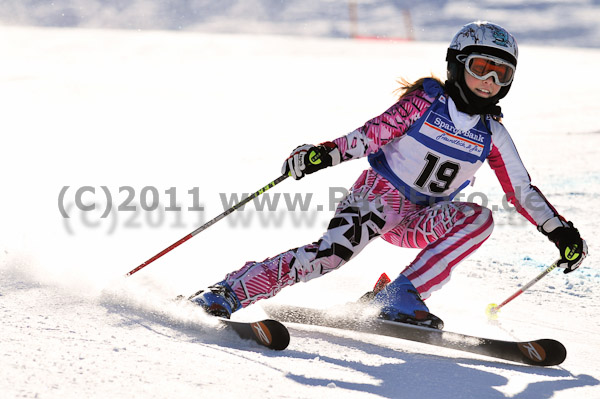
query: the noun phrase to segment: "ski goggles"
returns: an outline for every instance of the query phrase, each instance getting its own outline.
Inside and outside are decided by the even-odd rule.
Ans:
[[[482,54],[473,53],[467,56],[458,56],[457,59],[465,64],[465,70],[472,76],[478,79],[483,80],[493,77],[496,84],[500,86],[507,86],[511,84],[514,76],[515,66],[508,62],[500,58]]]

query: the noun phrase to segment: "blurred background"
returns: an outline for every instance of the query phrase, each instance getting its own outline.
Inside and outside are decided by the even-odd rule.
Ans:
[[[600,47],[600,0],[535,0],[531,1],[509,0],[439,0],[419,1],[397,0],[334,0],[316,1],[294,0],[36,0],[3,0],[0,4],[0,24],[5,26],[18,25],[55,27],[107,28],[145,30],[175,30],[222,33],[294,35],[321,37],[435,41],[448,41],[460,26],[473,20],[488,20],[506,27],[519,39],[520,44],[577,47]]]

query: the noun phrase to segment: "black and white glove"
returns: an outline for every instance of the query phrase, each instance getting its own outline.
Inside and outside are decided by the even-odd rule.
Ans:
[[[572,222],[567,222],[558,216],[548,220],[538,227],[539,231],[546,235],[550,241],[552,241],[560,251],[560,258],[558,266],[564,268],[564,273],[570,273],[579,267],[585,257],[587,256],[588,250],[586,242],[582,239],[577,229],[574,227]]]
[[[282,174],[290,174],[294,179],[298,180],[307,175],[330,166],[338,165],[341,161],[341,153],[336,145],[331,142],[326,142],[316,146],[307,144],[297,147],[286,160],[282,167]]]

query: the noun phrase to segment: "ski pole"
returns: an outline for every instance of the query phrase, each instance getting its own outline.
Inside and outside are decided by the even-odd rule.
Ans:
[[[489,318],[493,320],[497,319],[499,310],[504,306],[513,300],[527,290],[532,286],[557,267],[559,260],[557,260],[537,276],[524,286],[518,290],[512,295],[504,301],[501,304],[497,305],[493,303],[489,304],[486,309],[486,313]]]
[[[190,233],[155,255],[143,263],[127,273],[126,276],[130,276],[148,265],[198,234],[240,208],[247,203],[281,182],[289,176],[288,174],[284,174],[271,182],[251,195],[241,201],[206,223]]]

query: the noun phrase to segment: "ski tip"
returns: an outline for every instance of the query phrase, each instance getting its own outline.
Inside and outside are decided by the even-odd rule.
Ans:
[[[287,348],[290,342],[290,335],[288,329],[280,322],[272,319],[268,319],[253,324],[254,331],[258,338],[269,348],[275,350],[283,350]],[[269,336],[268,340],[263,341],[265,332],[268,332]],[[254,324],[259,324],[259,326],[255,326]]]
[[[233,329],[242,339],[250,339],[263,346],[275,350],[282,350],[286,349],[290,342],[290,335],[288,329],[279,321],[268,319],[252,322],[243,322],[233,321],[228,319],[220,318],[221,321]]]
[[[561,364],[566,358],[567,352],[565,346],[558,341],[551,339],[541,339],[536,341],[522,342],[518,344],[519,349],[523,355],[523,359],[526,364],[542,366],[555,366]]]

